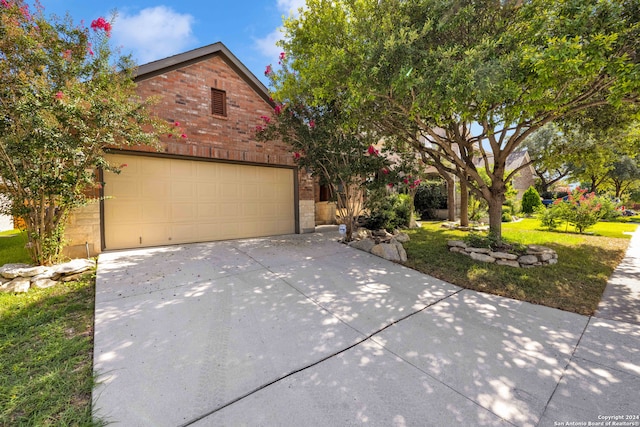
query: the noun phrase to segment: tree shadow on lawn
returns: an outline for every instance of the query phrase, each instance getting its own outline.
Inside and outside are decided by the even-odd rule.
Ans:
[[[446,240],[460,238],[465,234],[448,230],[417,230],[412,240],[406,245],[409,261],[405,264],[409,267],[465,288],[530,302],[586,315],[592,315],[597,308],[608,280],[616,267],[624,257],[629,241],[625,239],[616,239],[596,238],[581,244],[569,246],[558,243],[544,243],[557,252],[559,260],[558,264],[523,269],[484,263],[472,260],[468,257],[448,251]]]

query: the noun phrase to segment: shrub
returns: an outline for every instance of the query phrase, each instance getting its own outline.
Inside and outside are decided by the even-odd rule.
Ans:
[[[405,228],[409,227],[413,208],[411,198],[408,194],[392,194],[383,198],[372,201],[369,207],[371,214],[365,218],[364,226],[369,229],[384,229],[391,231],[400,228]]]
[[[446,185],[441,181],[428,181],[420,184],[417,189],[414,198],[414,203],[415,209],[422,219],[436,219],[436,209],[447,209],[447,192]]]
[[[554,230],[560,226],[563,221],[560,214],[562,212],[553,205],[547,209],[543,206],[539,207],[535,211],[543,227],[550,231]]]
[[[513,220],[512,207],[504,205],[502,207],[502,222],[510,222]]]
[[[538,207],[542,206],[540,195],[534,187],[530,186],[523,195],[522,202],[522,212],[526,214],[533,214]]]
[[[587,229],[593,226],[600,220],[610,207],[602,208],[609,205],[610,200],[598,197],[593,193],[588,193],[584,190],[577,188],[566,200],[558,199],[546,210],[538,209],[539,217],[542,225],[550,230],[557,228],[563,220],[567,225],[572,224],[578,233],[582,233]]]

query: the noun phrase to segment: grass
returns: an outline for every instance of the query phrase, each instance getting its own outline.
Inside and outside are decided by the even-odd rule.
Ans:
[[[27,294],[0,293],[0,426],[82,426],[101,425],[91,419],[91,394],[94,384],[92,363],[93,347],[93,327],[95,274],[87,274],[80,281],[61,283],[49,289],[31,289]],[[0,265],[11,262],[30,262],[24,246],[24,235],[12,237],[0,237]]]
[[[21,232],[18,230],[10,230],[8,231],[0,232],[0,266],[9,263],[31,263],[32,261],[28,253],[25,249],[25,245],[27,242],[26,232]]]
[[[555,265],[525,269],[519,269],[474,261],[467,257],[448,251],[447,240],[463,238],[465,232],[440,228],[440,223],[423,223],[422,228],[410,231],[411,240],[405,244],[408,256],[407,266],[465,288],[481,291],[591,316],[596,309],[609,277],[625,255],[630,236],[624,232],[633,232],[638,225],[621,223],[600,223],[592,229],[595,235],[582,235],[574,233],[549,232],[538,229],[538,220],[526,219],[519,222],[503,224],[503,237],[513,242],[544,245],[558,252],[559,262]]]

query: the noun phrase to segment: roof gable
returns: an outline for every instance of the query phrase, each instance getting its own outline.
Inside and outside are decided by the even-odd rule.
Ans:
[[[195,63],[206,60],[215,56],[219,56],[261,97],[270,104],[273,104],[267,88],[221,41],[213,44],[209,45],[139,66],[135,74],[135,81],[143,80],[166,73],[166,72],[182,68]]]

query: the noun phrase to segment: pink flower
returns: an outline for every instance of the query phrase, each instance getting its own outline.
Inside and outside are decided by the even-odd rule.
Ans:
[[[119,168],[123,168],[128,166],[126,163],[125,164],[121,164],[119,167]]]
[[[276,115],[280,115],[282,111],[282,107],[281,105],[277,105],[274,107],[274,111]]]
[[[285,52],[281,52],[279,55],[279,58],[281,61],[285,59],[286,55]]]
[[[55,94],[55,97],[58,99],[62,99],[64,96],[63,92],[59,91]]]
[[[179,127],[180,126],[180,122],[176,121],[174,122],[174,126]]]
[[[171,133],[167,135],[169,137],[167,138],[172,138],[173,137],[173,133],[172,135]]]
[[[262,132],[264,130],[263,126],[259,125],[257,125],[255,129],[257,133],[258,132]]]
[[[310,120],[309,125],[309,126],[311,129],[315,128],[316,125],[314,120]]]
[[[261,115],[261,119],[267,124],[269,124],[271,119],[269,118],[271,117],[265,116],[263,115],[262,117]]]
[[[294,153],[294,157],[296,160],[300,159],[301,155],[299,152],[294,152],[293,155]]]
[[[264,71],[265,76],[266,76],[270,75],[273,71],[271,65],[267,65],[265,69],[265,73]]]
[[[68,49],[63,52],[63,58],[67,60],[71,59],[72,53],[72,51]]]
[[[373,156],[378,156],[379,153],[378,152],[373,145],[370,145],[368,149],[368,153]]]
[[[187,135],[183,133],[180,137],[184,139],[188,138],[187,137]]]
[[[404,178],[403,181],[404,184],[408,184],[408,179],[406,178]]]
[[[112,28],[111,24],[102,17],[100,17],[97,19],[92,21],[91,26],[91,27],[94,31],[103,30],[108,34],[109,36]]]
[[[421,182],[421,180],[420,179],[416,179],[413,183],[414,186],[418,186]]]
[[[0,3],[3,7],[8,8],[9,6],[9,4],[7,0],[1,0]]]
[[[385,169],[382,169],[382,173],[386,175],[389,174],[389,170],[387,168],[383,168]]]
[[[393,188],[394,184],[392,183],[390,183],[388,184],[389,188]]]
[[[25,19],[27,20],[31,20],[31,15],[29,11],[29,6],[27,5],[22,5],[24,6],[20,7],[20,11]]]

